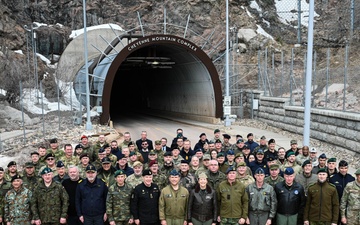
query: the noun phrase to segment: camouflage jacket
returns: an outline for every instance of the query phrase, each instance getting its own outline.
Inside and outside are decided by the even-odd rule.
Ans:
[[[51,169],[53,174],[53,177],[57,175],[58,175],[56,168],[56,165],[52,166],[54,167],[49,167],[46,165],[45,165],[41,167],[39,171],[39,174],[38,174],[41,178],[41,175],[40,174],[43,169],[47,167]]]
[[[245,175],[245,177],[242,177],[238,176],[237,179],[240,183],[244,184],[245,188],[246,187],[255,182],[255,179],[253,177],[249,175]]]
[[[69,198],[67,192],[61,184],[56,182],[52,182],[50,186],[46,187],[43,181],[34,189],[33,196],[31,200],[31,210],[33,214],[33,220],[41,219],[41,223],[59,223],[60,218],[66,218],[69,202]]]
[[[157,175],[153,175],[153,183],[157,184],[160,191],[168,184],[167,179],[167,177],[165,175],[161,174],[155,174]]]
[[[189,194],[191,190],[194,189],[195,185],[196,185],[197,181],[194,175],[193,174],[188,172],[186,175],[185,175],[181,173],[180,184],[181,185],[186,188],[189,192]]]
[[[126,183],[135,188],[137,185],[143,182],[141,174],[140,176],[135,176],[137,175],[133,174],[131,175],[130,176],[126,178]]]
[[[4,178],[3,181],[0,185],[0,216],[3,217],[4,215],[4,201],[3,201],[6,194],[11,187],[11,183],[10,182],[5,180]]]
[[[357,181],[353,181],[353,182],[348,183],[343,192],[343,194],[341,200],[340,209],[341,217],[345,217],[348,218],[352,216],[358,215],[358,213],[360,210],[360,185]],[[348,222],[348,224],[352,224],[350,223]]]
[[[32,196],[32,192],[28,189],[24,187],[21,187],[17,192],[13,189],[9,190],[5,196],[5,205],[4,209],[5,213],[5,221],[15,225],[20,224],[29,224],[31,220],[31,216],[30,201]]]
[[[41,182],[41,178],[38,178],[40,177],[33,175],[35,176],[26,176],[26,174],[23,178],[23,183],[24,187],[25,187],[31,191],[33,192],[35,188],[39,183],[40,180]]]
[[[274,188],[276,184],[281,182],[284,181],[284,178],[279,175],[278,176],[274,181],[271,177],[271,176],[266,177],[264,181],[265,183],[269,184]]]
[[[70,165],[78,165],[79,161],[79,158],[75,156],[72,155],[71,157],[66,157],[66,155],[65,155],[59,159],[64,163],[64,164],[67,169]]]
[[[106,213],[108,217],[109,222],[113,221],[117,222],[124,221],[127,223],[130,218],[132,217],[130,213],[130,202],[133,189],[131,186],[125,183],[125,185],[121,187],[117,185],[117,183],[113,184],[109,188],[106,201]]]
[[[208,179],[208,185],[212,187],[215,190],[217,190],[217,188],[222,181],[226,180],[226,175],[220,171],[213,173],[208,170],[205,174],[207,175]]]
[[[65,152],[63,150],[59,149],[58,148],[55,152],[51,149],[47,149],[47,154],[49,153],[53,153],[55,156],[56,163],[61,158],[65,156]]]

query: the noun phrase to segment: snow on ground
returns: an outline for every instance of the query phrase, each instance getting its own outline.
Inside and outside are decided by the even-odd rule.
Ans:
[[[39,58],[40,56],[40,59],[48,65],[52,64],[51,63],[51,61],[47,58],[41,54],[37,53],[36,54]]]
[[[255,25],[257,26],[257,30],[256,30],[258,34],[260,34],[272,40],[274,40],[274,38],[263,29],[260,25]]]
[[[278,15],[281,22],[288,25],[293,21],[297,21],[298,19],[298,12],[297,14],[298,8],[298,0],[275,0],[275,4],[277,12]],[[301,0],[301,12],[302,10],[301,17],[301,23],[302,25],[307,27],[308,26],[309,16],[309,4],[305,1],[307,0]],[[320,16],[314,12],[314,17]]]
[[[21,50],[15,50],[14,52],[18,54],[19,54],[23,55],[23,51]]]
[[[262,12],[262,11],[260,7],[255,0],[254,0],[250,2],[250,7],[257,10],[258,12]]]
[[[102,24],[102,25],[87,27],[87,31],[106,28],[111,28],[115,30],[123,31],[125,30],[118,25],[114,24]],[[69,38],[75,38],[80,35],[84,33],[84,29],[82,29],[84,28],[72,31],[71,36],[70,34]]]
[[[6,95],[6,90],[0,89],[0,94],[5,95]]]
[[[72,104],[73,109],[77,109],[78,111],[80,103],[77,98],[75,92],[73,88],[73,82],[66,82],[59,80],[58,81],[55,77],[55,80],[58,85],[62,91],[63,93],[63,98],[65,102],[66,105],[71,106]],[[71,87],[71,92],[70,90]]]

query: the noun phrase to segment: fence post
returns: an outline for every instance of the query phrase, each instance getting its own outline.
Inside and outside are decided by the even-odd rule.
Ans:
[[[22,120],[23,136],[23,142],[25,146],[26,143],[26,135],[25,126],[24,117],[23,102],[23,96],[22,83],[20,80],[19,84],[20,92],[20,101],[22,116]]]
[[[301,7],[301,0],[296,1],[298,2],[298,24],[297,35],[297,39],[299,45],[301,42],[301,12],[302,14]]]
[[[346,43],[345,53],[345,57],[344,74],[344,82],[343,99],[343,111],[347,110],[346,109],[345,105],[346,103],[346,89],[347,77],[347,73],[348,57],[348,43]]]
[[[351,22],[350,27],[351,27],[350,30],[350,40],[351,40],[353,36],[354,26],[354,9],[355,5],[354,0],[351,0],[351,10],[350,8],[351,12],[351,20],[350,24]]]
[[[281,82],[280,87],[281,98],[282,96],[283,98],[283,86],[284,70],[284,60],[283,49],[281,52],[281,79],[280,84]]]
[[[330,48],[328,48],[327,51],[327,61],[326,66],[327,64],[326,71],[326,89],[325,104],[325,108],[327,108],[328,94],[329,79],[329,75],[330,59]]]
[[[289,77],[290,83],[290,105],[293,105],[293,89],[292,91],[293,86],[292,88],[293,84],[292,82],[293,68],[294,54],[294,50],[292,47],[291,52],[291,58],[290,73],[290,79]]]
[[[40,81],[40,85],[41,101],[42,115],[42,119],[43,133],[43,137],[45,140],[45,125],[44,110],[44,106],[43,95],[42,80]]]
[[[59,122],[58,126],[59,132],[61,128],[60,127],[61,120],[60,119],[60,93],[59,86],[59,82],[57,79],[56,85],[57,89],[57,93],[58,109],[58,124]]]

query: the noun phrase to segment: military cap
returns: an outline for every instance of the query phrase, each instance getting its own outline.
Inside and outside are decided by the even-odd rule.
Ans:
[[[279,169],[279,165],[277,164],[273,164],[271,165],[270,166],[270,170],[274,170]]]
[[[201,133],[199,136],[200,139],[202,136],[206,136],[206,134],[205,133]]]
[[[230,166],[226,171],[226,175],[227,174],[232,171],[236,171],[236,168],[234,166]]]
[[[15,165],[16,165],[18,164],[14,161],[10,161],[7,166],[8,167]]]
[[[214,132],[214,134],[220,132],[220,130],[219,129],[215,129]]]
[[[360,169],[357,169],[355,173],[355,175],[360,175]]]
[[[252,134],[254,133],[248,133],[247,136],[247,138],[254,135]]]
[[[312,147],[309,152],[312,153],[316,153],[317,152],[316,148]]]
[[[237,165],[237,167],[243,166],[247,166],[248,165],[244,162],[239,162]]]
[[[120,169],[121,170],[117,170],[114,175],[115,178],[120,175],[126,175],[124,171]]]
[[[208,178],[206,174],[203,172],[198,175],[199,180],[200,178],[204,178],[207,179]]]
[[[348,166],[348,162],[344,160],[341,160],[339,163],[338,167],[347,167]]]
[[[235,156],[235,158],[242,157],[243,157],[245,156],[241,153],[237,153]]]
[[[245,141],[241,138],[240,138],[236,141],[236,145],[237,144],[244,142]]]
[[[11,178],[11,182],[12,182],[17,179],[22,179],[22,177],[21,176],[17,174],[17,175],[12,176]]]
[[[231,149],[227,151],[227,155],[235,155],[234,151]]]
[[[227,134],[223,134],[223,137],[227,139],[231,139],[231,136]]]
[[[57,168],[60,168],[65,167],[64,163],[60,160],[59,160],[56,165]]]
[[[82,135],[80,139],[81,140],[85,138],[88,139],[88,136],[84,135]]]
[[[207,143],[209,144],[213,144],[216,143],[212,140],[211,140]]]
[[[0,167],[0,171],[4,172],[4,171],[3,167]]]
[[[130,141],[128,145],[129,148],[131,145],[135,145],[135,142],[131,141]]]
[[[31,157],[33,155],[39,155],[39,153],[35,151],[34,151],[30,153]]]
[[[142,176],[152,175],[152,172],[148,169],[144,170],[143,169]]]
[[[101,160],[102,162],[102,164],[107,164],[111,163],[111,161],[109,157],[105,157]]]
[[[87,157],[90,158],[88,154],[89,153],[82,153],[79,158],[80,158],[80,161],[83,157]]]
[[[219,152],[217,155],[217,158],[221,157],[225,157],[225,156],[223,152]]]
[[[260,139],[262,140],[266,140],[266,138],[263,134],[263,137],[262,135]]]
[[[237,133],[236,138],[243,138],[242,135],[238,134]]]
[[[326,169],[324,168],[320,168],[317,172],[317,174],[322,173],[327,173]]]
[[[310,160],[306,160],[302,163],[302,167],[304,167],[309,164],[312,164]]]
[[[104,148],[100,148],[98,152],[99,153],[104,153],[105,151],[105,149]]]
[[[88,172],[96,172],[96,167],[90,164],[86,167],[85,171]]]
[[[243,147],[243,151],[245,149],[250,149],[250,146],[247,144],[246,143]]]
[[[177,170],[173,169],[174,170],[170,171],[169,176],[180,176],[180,174]]]
[[[149,168],[155,164],[157,164],[159,163],[155,160],[151,160],[149,163],[148,168],[149,166]]]
[[[153,150],[152,149],[149,153],[149,155],[156,155],[156,152]]]
[[[129,155],[131,157],[132,156],[137,154],[133,151],[131,151]]]
[[[272,157],[270,157],[266,159],[268,160],[266,161],[271,162],[276,160],[276,159]]]
[[[133,163],[133,167],[139,167],[143,165],[140,161],[136,161]]]
[[[106,144],[104,144],[102,148],[105,149],[111,147],[107,142]]]
[[[212,157],[208,154],[206,154],[203,156],[203,160],[210,160],[211,158]]]
[[[264,154],[264,153],[263,149],[258,149],[256,153],[257,154]]]
[[[46,167],[41,171],[41,175],[47,174],[53,172],[51,168]]]
[[[55,158],[55,154],[51,152],[52,153],[48,153],[45,157],[45,159],[52,158],[50,157]]]
[[[199,149],[194,150],[195,154],[197,152],[203,152],[203,149],[201,148],[197,148]]]
[[[325,154],[326,153],[322,153],[319,157],[319,158],[326,159],[327,158]]]
[[[268,141],[268,145],[274,143],[275,143],[275,139],[271,139]]]
[[[80,144],[79,144],[75,146],[75,150],[81,148],[82,148],[84,147]]]
[[[216,143],[222,143],[220,139],[216,139],[215,142]]]
[[[177,149],[178,151],[179,149],[179,148],[177,144],[175,144],[171,146],[171,150]]]
[[[284,174],[286,175],[290,175],[294,174],[294,171],[292,167],[287,167],[286,169],[285,167]]]
[[[26,169],[27,168],[35,167],[33,163],[31,162],[26,162],[25,165]]]
[[[121,153],[121,154],[117,156],[117,161],[124,158],[125,156],[125,155]],[[130,153],[131,155],[131,152]]]
[[[155,145],[161,145],[161,141],[160,140],[156,140],[155,143]]]
[[[331,162],[336,162],[336,158],[329,158],[327,161],[328,163]]]
[[[254,174],[256,175],[257,174],[265,174],[264,170],[263,169],[259,167],[259,168],[256,169]]]
[[[50,145],[52,143],[58,143],[58,142],[57,138],[53,138],[49,140]]]
[[[297,140],[291,140],[290,142],[291,146],[293,144],[297,144]]]
[[[166,151],[164,154],[164,156],[172,156],[172,152],[170,151]]]
[[[293,151],[289,151],[287,155],[287,158],[292,155],[295,155],[295,152]]]
[[[181,164],[188,164],[189,166],[189,161],[187,160],[181,160]]]

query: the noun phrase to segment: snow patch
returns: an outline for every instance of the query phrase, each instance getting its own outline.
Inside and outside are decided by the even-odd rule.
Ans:
[[[256,33],[257,31],[257,33],[262,35],[272,40],[274,40],[274,38],[263,29],[260,25],[256,25],[257,27]]]
[[[247,14],[250,18],[254,18],[250,12],[249,12],[248,8],[246,8],[246,12]]]
[[[52,64],[51,63],[51,61],[47,58],[41,54],[37,53],[36,54],[39,58],[40,56],[40,59],[48,65]]]
[[[254,9],[255,9],[259,12],[263,12],[262,11],[260,7],[255,0],[253,0],[252,2],[251,0],[250,7]]]
[[[23,51],[21,50],[15,50],[14,52],[18,54],[19,54],[23,55]]]
[[[298,0],[275,0],[275,5],[277,13],[281,22],[287,25],[291,25],[291,22],[299,20],[298,19]],[[305,1],[307,0],[301,0],[301,12],[302,10],[301,17],[301,25],[308,27],[309,15],[309,4]],[[319,16],[315,11],[314,13],[314,17],[318,17]]]
[[[114,24],[102,24],[102,25],[87,27],[86,30],[88,31],[100,29],[108,28],[112,29],[111,28],[115,30],[123,31],[125,30],[118,25]],[[70,36],[68,37],[71,38],[75,38],[80,35],[84,33],[84,28],[72,31]]]

